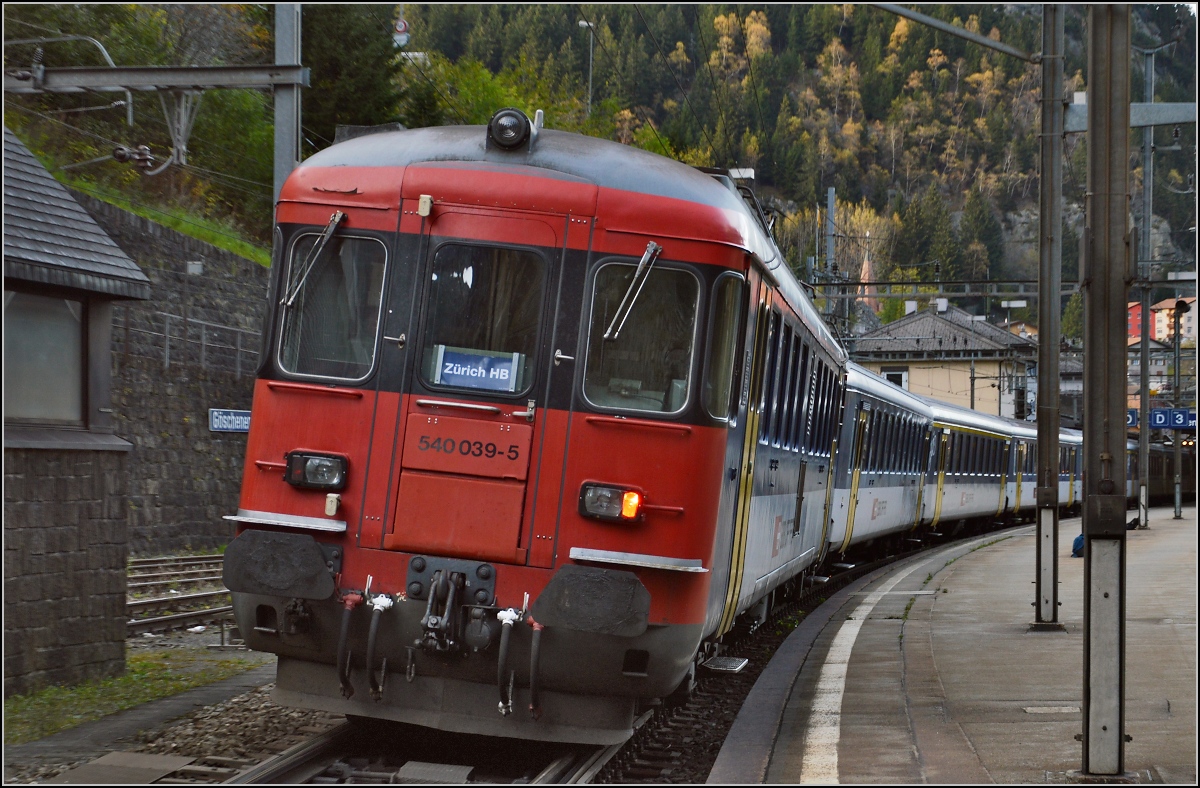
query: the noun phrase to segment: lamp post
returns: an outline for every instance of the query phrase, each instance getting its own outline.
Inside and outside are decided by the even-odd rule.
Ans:
[[[1135,485],[1138,501],[1138,524],[1140,529],[1148,528],[1148,500],[1150,431],[1148,427],[1149,409],[1149,329],[1151,260],[1152,250],[1151,237],[1153,194],[1153,155],[1155,148],[1153,141],[1154,126],[1147,126],[1142,130],[1143,160],[1142,218],[1138,264],[1136,268],[1140,282],[1140,311],[1141,325],[1139,397],[1139,426],[1138,475]],[[1154,102],[1155,73],[1154,68],[1155,53],[1177,43],[1173,40],[1150,49],[1131,48],[1144,55],[1144,103]]]
[[[594,26],[589,22],[585,20],[578,20],[578,27],[589,29],[589,72],[587,114],[589,118],[591,114],[592,96],[592,76],[593,60],[594,38]]]
[[[1187,301],[1181,298],[1176,300],[1173,312],[1174,332],[1174,387],[1173,391],[1175,407],[1179,408],[1185,405],[1180,395],[1181,377],[1180,365],[1181,359],[1180,349],[1181,345],[1180,330],[1181,315],[1190,311],[1190,307]],[[1177,429],[1173,438],[1174,464],[1174,520],[1182,519],[1181,504],[1181,453],[1182,431]]]
[[[1001,307],[1007,310],[1006,329],[1012,334],[1011,313],[1013,308],[1027,308],[1027,300],[1021,299],[1022,300],[1001,301]],[[1014,391],[1013,381],[1015,380],[1015,363],[1012,363],[1010,370],[1010,392]],[[1017,408],[1016,405],[1016,395],[1014,392],[1013,403],[1013,416],[1016,417]],[[1003,390],[1001,387],[1000,394],[1001,404],[1003,397]],[[1002,404],[999,415],[1003,415],[1002,408]]]

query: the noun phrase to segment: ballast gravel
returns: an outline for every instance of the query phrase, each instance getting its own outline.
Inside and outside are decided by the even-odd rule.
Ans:
[[[261,761],[306,738],[343,721],[344,717],[319,711],[286,708],[270,700],[271,685],[266,685],[213,705],[199,708],[187,715],[142,731],[130,738],[112,743],[111,750],[200,758],[214,756],[251,761]],[[66,752],[56,756],[41,752],[28,758],[14,757],[14,749],[6,747],[4,777],[5,784],[29,784],[43,782],[103,755],[104,751],[88,753]],[[172,633],[147,643],[133,642],[131,647],[204,648],[216,640],[214,630],[203,633]]]
[[[318,729],[327,728],[343,719],[325,712],[284,708],[271,701],[269,695],[273,685],[268,685],[237,696],[219,704],[201,708],[184,717],[141,732],[130,741],[114,743],[114,750],[200,758],[209,756],[260,761],[311,735]],[[97,755],[86,759],[48,762],[43,758],[36,763],[6,765],[6,783],[33,783],[42,782],[94,759]]]

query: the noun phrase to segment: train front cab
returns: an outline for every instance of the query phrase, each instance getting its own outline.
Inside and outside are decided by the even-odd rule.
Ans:
[[[736,245],[689,240],[701,229],[675,206],[641,206],[655,232],[639,229],[627,195],[608,195],[587,181],[515,165],[500,167],[447,162],[403,169],[306,166],[293,173],[280,203],[269,339],[256,390],[238,521],[241,533],[227,551],[225,575],[247,646],[280,655],[275,696],[285,704],[493,735],[612,744],[629,736],[636,701],[668,694],[686,677],[708,624],[710,587],[741,589],[747,544],[732,539],[743,493],[747,388],[739,343],[746,341],[748,252]],[[535,194],[537,209],[514,207]],[[832,400],[834,379],[820,379]]]

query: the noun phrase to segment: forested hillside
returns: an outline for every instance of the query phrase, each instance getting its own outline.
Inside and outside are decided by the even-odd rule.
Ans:
[[[837,269],[855,276],[869,253],[875,278],[1033,278],[1037,257],[1039,68],[866,5],[537,5],[405,4],[411,39],[402,51],[390,48],[395,6],[305,6],[303,58],[314,74],[303,103],[307,151],[330,144],[336,125],[400,121],[409,126],[483,122],[502,105],[545,110],[547,126],[606,137],[700,165],[754,168],[757,188],[783,216],[775,227],[791,262],[803,276],[814,252],[827,189],[837,190]],[[6,38],[49,35],[39,30],[91,35],[105,42],[118,63],[271,62],[270,6],[5,6]],[[210,91],[197,121],[192,170],[175,173],[157,191],[220,215],[265,243],[269,225],[270,99],[260,94]],[[99,104],[98,96],[6,99],[6,121],[46,157],[64,165],[103,154],[103,143],[55,125],[62,122],[105,139],[129,140],[120,110],[60,113],[66,102]],[[1195,125],[1182,126],[1176,151],[1171,127],[1156,130],[1154,213],[1166,222],[1153,238],[1159,255],[1194,261],[1195,194],[1187,193],[1195,167]],[[1193,6],[1134,5],[1134,45],[1149,48],[1177,36],[1178,43],[1156,55],[1155,101],[1195,101],[1196,23]],[[1040,51],[1041,5],[921,5],[920,11],[1030,52]],[[1068,135],[1064,187],[1073,223],[1064,242],[1064,279],[1078,274],[1077,226],[1085,185],[1086,153],[1082,135]],[[1085,6],[1067,6],[1066,96],[1086,89]],[[134,188],[141,175],[110,163],[68,171],[96,183]],[[75,42],[45,46],[46,65],[95,64],[96,52]],[[148,98],[140,98],[141,138],[165,152],[161,116]],[[1132,134],[1133,205],[1140,206],[1140,132]],[[5,69],[27,65],[33,48],[5,46]],[[1132,100],[1143,100],[1142,56],[1133,57]]]

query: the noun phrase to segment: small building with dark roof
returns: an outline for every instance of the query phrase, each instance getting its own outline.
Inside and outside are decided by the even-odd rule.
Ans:
[[[112,344],[113,302],[150,297],[150,280],[7,127],[3,146],[4,374],[4,696],[45,686],[119,674],[124,668],[127,520],[126,465],[132,444],[114,435],[112,400]]]
[[[933,397],[982,412],[1013,418],[1025,418],[1029,413],[1027,394],[1028,367],[1037,361],[1037,342],[989,323],[957,307],[935,302],[935,306],[915,312],[856,338],[850,354],[857,362],[915,394]]]

